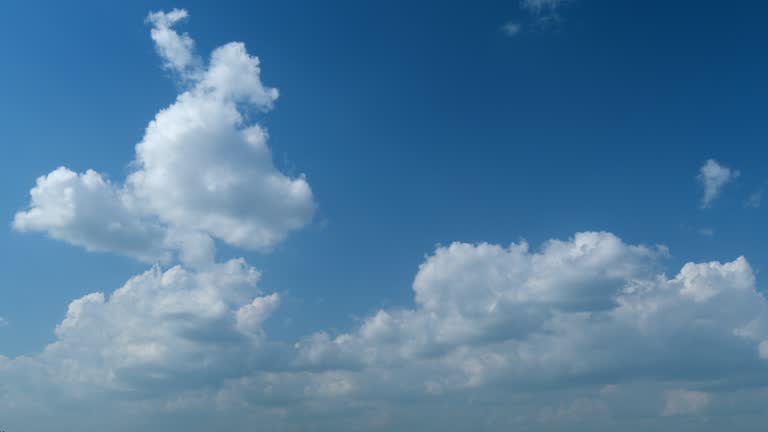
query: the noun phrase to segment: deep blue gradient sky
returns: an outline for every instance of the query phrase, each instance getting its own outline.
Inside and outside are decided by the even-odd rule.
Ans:
[[[291,340],[319,328],[349,330],[360,317],[384,306],[409,306],[412,302],[411,282],[424,255],[451,241],[507,243],[525,238],[534,245],[585,230],[609,230],[630,243],[663,244],[671,249],[668,272],[673,275],[685,261],[730,260],[745,254],[758,274],[758,288],[767,286],[762,272],[768,267],[764,208],[746,208],[743,201],[766,185],[766,112],[768,65],[765,2],[745,1],[733,7],[717,1],[630,1],[586,0],[563,5],[560,22],[539,28],[512,0],[500,1],[336,1],[233,2],[163,1],[47,3],[10,2],[0,18],[0,50],[6,58],[0,71],[0,140],[4,149],[0,174],[0,211],[9,226],[15,212],[24,209],[35,178],[63,164],[78,172],[92,167],[120,182],[148,121],[175,98],[178,88],[161,67],[143,21],[148,11],[184,7],[193,15],[185,27],[204,54],[226,41],[241,40],[262,62],[264,82],[282,91],[275,110],[263,116],[277,167],[290,174],[305,173],[320,206],[314,222],[266,255],[219,246],[223,256],[244,256],[265,273],[261,286],[284,295],[279,317],[266,324],[273,338]],[[0,314],[9,324],[0,328],[0,346],[4,355],[32,354],[54,339],[52,332],[72,299],[94,291],[112,291],[147,266],[121,256],[90,252],[34,234],[23,234],[0,229]],[[702,191],[694,176],[709,157],[742,173],[707,210],[700,207]],[[531,24],[512,38],[500,29],[509,20]],[[712,237],[699,234],[702,228],[714,230]]]

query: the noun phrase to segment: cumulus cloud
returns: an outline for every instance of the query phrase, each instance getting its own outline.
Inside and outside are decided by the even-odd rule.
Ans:
[[[715,159],[709,159],[701,168],[697,180],[704,186],[704,194],[700,205],[705,208],[710,207],[712,202],[719,196],[723,186],[739,176],[740,172],[721,165]]]
[[[259,59],[248,54],[243,43],[230,43],[214,49],[207,64],[198,58],[191,38],[174,30],[172,26],[188,16],[185,10],[175,10],[168,13],[157,12],[149,15],[153,39],[166,67],[188,82],[188,89],[179,94],[175,102],[159,112],[147,127],[142,141],[136,145],[136,158],[131,163],[132,171],[123,184],[114,183],[92,170],[79,174],[62,167],[39,179],[32,191],[29,209],[16,214],[13,225],[18,231],[43,231],[55,238],[96,251],[115,251],[147,261],[166,260],[173,252],[182,251],[182,257],[194,255],[194,249],[210,237],[238,246],[258,250],[269,249],[289,233],[309,223],[315,208],[312,192],[303,175],[296,178],[287,177],[273,166],[265,128],[246,119],[250,110],[268,111],[278,97],[278,91],[262,84]]]
[[[356,331],[332,336],[321,332],[299,341],[297,362],[303,366],[348,371],[359,374],[385,367],[411,370],[400,374],[409,378],[419,377],[430,394],[499,385],[503,381],[514,387],[589,382],[602,385],[614,384],[616,380],[651,378],[661,380],[684,376],[699,379],[726,379],[730,367],[762,374],[767,366],[760,358],[760,344],[768,334],[768,311],[764,297],[756,290],[753,270],[743,257],[727,263],[687,263],[673,279],[657,271],[656,260],[664,255],[664,249],[628,245],[609,233],[581,233],[567,241],[549,241],[540,252],[531,252],[526,244],[514,244],[508,248],[492,245],[458,243],[440,248],[421,265],[413,285],[416,308],[378,311],[366,319]],[[720,347],[716,356],[712,352],[712,346]]]
[[[171,28],[172,26],[188,17],[188,11],[181,9],[175,9],[168,13],[160,12],[150,13],[147,18],[147,22],[152,24],[151,37],[154,42],[159,55],[166,61],[166,67],[181,73],[185,73],[190,70],[196,70],[200,65],[201,61],[194,53],[194,42],[188,34],[179,34]]]
[[[51,237],[84,247],[92,251],[114,251],[148,261],[167,260],[167,252],[164,243],[165,230],[160,224],[143,217],[141,209],[134,205],[134,201],[122,190],[117,188],[108,180],[93,170],[80,174],[61,166],[47,175],[38,178],[36,186],[30,192],[31,197],[30,210],[16,214],[12,226],[19,231],[47,231]]]
[[[278,294],[263,295],[256,287],[259,274],[240,259],[193,270],[178,265],[164,272],[157,267],[133,278],[111,295],[95,293],[74,301],[56,330],[56,341],[35,357],[3,360],[0,374],[13,374],[6,394],[22,389],[12,381],[43,379],[48,392],[89,402],[96,397],[108,400],[150,400],[152,408],[131,408],[145,413],[167,405],[179,416],[203,410],[209,422],[248,418],[246,413],[260,412],[262,422],[301,429],[313,424],[317,430],[355,430],[379,420],[383,429],[420,426],[408,404],[434,404],[439,413],[473,395],[475,408],[457,417],[420,424],[428,429],[461,430],[462,422],[480,421],[482,410],[501,401],[519,417],[497,418],[488,430],[503,430],[514,424],[528,430],[553,430],[553,424],[608,417],[639,404],[648,417],[658,416],[660,407],[633,401],[632,394],[664,401],[662,412],[667,419],[700,414],[714,397],[725,400],[746,378],[757,391],[768,376],[768,309],[749,263],[742,256],[730,262],[687,263],[671,278],[660,271],[667,252],[663,247],[628,244],[609,232],[583,232],[565,240],[550,240],[534,251],[526,242],[509,245],[455,243],[439,247],[420,265],[413,282],[414,307],[377,310],[353,330],[334,335],[322,331],[302,338],[293,346],[268,339],[262,326],[280,302]],[[0,400],[0,411],[11,409]]]
[[[238,376],[245,373],[264,340],[261,324],[274,310],[279,300],[278,294],[260,296],[256,286],[260,274],[241,260],[232,260],[201,271],[189,270],[179,265],[163,271],[156,267],[131,279],[110,295],[99,292],[86,295],[70,304],[64,319],[55,329],[57,340],[48,346],[38,359],[57,372],[57,380],[62,380],[73,386],[89,385],[99,388],[127,391],[144,391],[148,386],[174,390],[187,385],[196,385],[215,374]]]

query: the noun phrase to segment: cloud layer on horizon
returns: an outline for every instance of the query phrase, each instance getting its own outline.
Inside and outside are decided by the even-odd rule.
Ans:
[[[384,429],[421,427],[427,430],[459,430],[503,404],[505,414],[495,416],[486,431],[516,426],[532,430],[555,430],[575,421],[616,426],[639,416],[672,426],[686,419],[741,414],[732,406],[763,391],[768,369],[768,303],[756,289],[754,273],[744,257],[727,263],[688,263],[672,278],[659,271],[667,253],[666,248],[627,244],[608,232],[584,232],[566,240],[550,240],[537,251],[522,243],[508,246],[456,243],[438,248],[421,264],[413,282],[414,307],[376,310],[351,331],[335,334],[320,331],[295,342],[270,340],[261,326],[279,304],[279,295],[264,295],[257,289],[258,272],[240,259],[193,271],[177,266],[165,271],[155,268],[134,277],[110,296],[95,292],[74,301],[56,331],[57,340],[38,355],[0,360],[0,411],[10,418],[39,408],[37,400],[67,404],[82,410],[111,401],[104,411],[131,424],[129,412],[159,421],[167,415],[186,421],[204,412],[206,421],[188,427],[190,431],[222,426],[236,419],[244,424],[253,414],[276,430],[302,429],[314,424],[320,430]],[[464,404],[468,397],[476,402],[458,415],[424,423],[414,417],[413,406],[439,410]]]

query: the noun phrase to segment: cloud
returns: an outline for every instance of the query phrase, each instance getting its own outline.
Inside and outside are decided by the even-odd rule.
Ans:
[[[739,176],[740,172],[723,166],[713,159],[709,159],[701,168],[697,180],[704,186],[704,194],[701,205],[705,208],[710,207],[713,200],[718,197],[723,186]]]
[[[179,265],[163,271],[156,267],[132,278],[111,295],[92,293],[73,302],[56,330],[56,340],[37,356],[0,360],[0,381],[16,405],[0,398],[0,414],[35,405],[20,394],[39,387],[42,401],[58,397],[92,407],[97,399],[111,405],[106,409],[112,419],[138,415],[187,419],[204,413],[205,421],[189,430],[259,421],[275,428],[353,430],[379,421],[382,429],[413,428],[460,430],[464,422],[480,421],[487,408],[502,404],[511,417],[497,417],[487,430],[507,430],[511,424],[530,430],[551,430],[556,424],[628,416],[658,416],[658,405],[633,400],[665,400],[662,412],[669,423],[679,416],[697,415],[715,398],[725,401],[736,398],[728,389],[741,389],[745,380],[751,384],[743,398],[754,397],[768,377],[768,305],[755,286],[755,274],[744,257],[728,262],[686,263],[676,275],[668,278],[659,268],[668,253],[664,247],[628,244],[609,232],[583,232],[565,240],[550,240],[534,251],[525,243],[507,245],[455,243],[439,247],[420,265],[413,282],[414,307],[377,310],[350,331],[334,335],[321,331],[302,338],[294,345],[269,340],[262,326],[280,303],[278,294],[262,294],[257,288],[259,273],[239,259],[195,270]],[[419,423],[415,414],[457,412],[456,416],[427,416],[429,423]],[[468,397],[475,400],[470,408],[459,410]]]
[[[711,397],[708,393],[686,390],[673,390],[666,393],[663,415],[667,416],[678,415],[688,415],[698,413],[708,406],[711,401]]]
[[[762,188],[750,195],[747,199],[744,204],[746,207],[753,208],[758,208],[761,206],[764,192]]]
[[[767,365],[760,359],[759,346],[768,336],[768,304],[756,289],[752,269],[743,257],[727,263],[688,263],[671,279],[656,271],[656,260],[664,256],[664,249],[628,245],[609,233],[581,233],[566,241],[551,240],[538,252],[531,252],[524,243],[506,248],[485,244],[474,245],[458,243],[439,249],[421,265],[413,285],[416,305],[414,309],[381,310],[368,317],[356,331],[332,336],[320,332],[297,343],[299,365],[345,371],[365,375],[365,371],[393,368],[406,379],[419,378],[431,394],[507,385],[517,389],[588,382],[603,386],[622,380],[687,378],[706,380],[726,379],[732,367],[764,374]],[[713,346],[720,347],[718,356],[711,353]]]
[[[64,167],[60,167],[47,175],[38,178],[36,186],[30,192],[31,197],[30,210],[16,214],[12,226],[19,231],[46,231],[53,238],[86,248],[92,251],[114,251],[147,261],[164,260],[168,258],[164,240],[165,230],[163,226],[144,217],[142,210],[136,206],[130,196],[93,170],[78,174]]]
[[[502,31],[509,36],[514,36],[518,34],[522,29],[522,25],[518,23],[510,22],[508,22],[502,26]]]
[[[544,12],[552,12],[558,8],[566,0],[521,0],[520,3],[522,8],[526,9],[531,12],[537,14]]]
[[[194,54],[194,42],[189,35],[185,33],[180,35],[172,29],[174,25],[188,17],[188,11],[181,9],[175,9],[168,13],[160,12],[150,13],[147,18],[147,22],[152,24],[151,37],[155,44],[156,49],[158,53],[166,62],[165,66],[169,69],[182,73],[199,68],[202,61]]]
[[[523,20],[525,24],[518,22],[510,21],[504,24],[501,28],[504,33],[508,36],[515,36],[522,32],[525,26],[525,30],[536,29],[544,29],[554,24],[558,23],[561,19],[559,10],[563,4],[569,2],[566,0],[519,0],[519,7],[528,14],[528,18]]]
[[[35,357],[15,360],[28,372],[36,375],[43,374],[49,386],[65,388],[68,394],[92,397],[101,394],[134,394],[138,397],[171,397],[186,390],[216,386],[228,377],[234,378],[246,375],[257,367],[259,354],[265,349],[266,337],[261,325],[274,311],[279,302],[278,294],[262,295],[256,285],[260,275],[256,270],[240,259],[210,266],[207,270],[192,270],[177,265],[165,271],[156,267],[133,277],[110,295],[99,292],[89,294],[71,302],[64,318],[55,328],[56,340]]]
[[[768,384],[768,303],[757,288],[753,269],[743,256],[727,262],[688,263],[669,277],[664,271],[666,247],[630,244],[609,232],[580,232],[567,239],[552,239],[533,249],[529,244],[457,243],[437,247],[419,266],[413,281],[413,303],[374,311],[344,332],[315,331],[295,340],[270,340],[265,327],[282,302],[279,293],[264,293],[258,286],[260,273],[241,259],[216,262],[214,239],[249,249],[266,249],[310,221],[316,204],[304,177],[290,178],[273,167],[265,129],[248,121],[249,112],[270,110],[279,93],[261,83],[259,62],[238,42],[215,48],[207,62],[195,54],[192,38],[172,28],[189,14],[178,10],[149,15],[153,39],[166,69],[177,75],[186,89],[148,125],[125,182],[115,183],[92,169],[80,174],[63,167],[39,178],[31,191],[29,208],[16,214],[13,225],[18,231],[36,231],[91,250],[117,252],[147,261],[182,261],[168,268],[157,265],[129,279],[118,290],[91,293],[72,301],[54,332],[55,340],[37,354],[0,359],[0,417],[9,430],[188,430],[242,430],[245,424],[268,430],[511,430],[649,430],[642,420],[653,419],[658,429],[679,430],[681,418],[703,414],[707,409],[722,409],[721,417],[735,423],[740,412],[762,412]],[[738,176],[710,160],[718,168],[702,170],[704,181]],[[712,422],[710,430],[721,430],[723,425]]]
[[[172,26],[187,16],[186,10],[175,10],[169,13],[156,12],[149,15],[148,22],[152,24],[152,37],[166,67],[188,83],[189,89],[179,94],[175,102],[159,112],[147,127],[142,141],[136,145],[136,158],[131,163],[132,170],[124,184],[116,184],[92,170],[79,174],[62,167],[39,179],[32,191],[29,209],[16,214],[13,226],[18,231],[42,231],[55,238],[96,251],[114,251],[146,261],[167,261],[174,252],[181,251],[182,258],[205,261],[205,257],[195,257],[199,245],[212,242],[206,237],[213,237],[235,246],[259,250],[269,249],[291,232],[310,223],[315,207],[312,192],[304,176],[292,178],[280,173],[272,163],[267,131],[259,125],[248,121],[248,110],[269,111],[278,96],[277,90],[261,84],[259,59],[249,55],[242,43],[230,43],[214,49],[207,65],[196,56],[192,39],[173,30]]]

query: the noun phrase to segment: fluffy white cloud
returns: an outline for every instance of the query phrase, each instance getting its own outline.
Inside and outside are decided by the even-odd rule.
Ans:
[[[178,22],[188,17],[188,11],[181,9],[175,9],[168,13],[160,12],[149,13],[146,21],[152,24],[151,37],[154,42],[159,55],[166,61],[166,67],[181,73],[185,73],[190,70],[196,70],[200,65],[200,60],[194,53],[194,42],[188,34],[179,34],[172,29],[172,26]]]
[[[302,339],[294,347],[266,339],[262,325],[279,304],[279,296],[260,294],[255,286],[259,274],[240,259],[195,270],[177,266],[163,272],[158,267],[135,277],[111,295],[93,293],[73,302],[56,331],[57,340],[35,357],[0,360],[0,392],[28,408],[34,404],[18,394],[29,387],[92,405],[95,397],[140,413],[160,416],[167,411],[184,418],[203,411],[207,420],[191,430],[224,425],[233,418],[246,423],[249,413],[259,412],[258,421],[287,429],[354,430],[375,422],[382,429],[422,427],[426,430],[459,430],[482,419],[483,410],[502,401],[509,416],[497,417],[486,429],[566,430],[567,423],[599,419],[608,422],[617,415],[631,418],[664,416],[668,423],[715,408],[713,401],[735,404],[752,396],[732,394],[747,379],[756,393],[768,376],[768,309],[764,297],[756,290],[754,273],[744,257],[725,263],[687,263],[673,278],[660,273],[660,262],[667,253],[664,248],[628,244],[608,232],[586,232],[567,240],[551,240],[534,252],[524,243],[507,246],[457,243],[439,248],[420,266],[413,283],[415,307],[375,311],[354,331],[333,336],[323,331]],[[415,412],[454,412],[471,396],[475,408],[422,424]],[[10,401],[0,399],[0,413],[13,409]],[[664,401],[655,406],[642,400]]]
[[[311,190],[303,175],[293,179],[281,173],[273,165],[265,128],[247,121],[244,112],[251,110],[269,110],[278,96],[277,90],[261,84],[259,59],[249,55],[242,43],[229,43],[214,50],[207,65],[196,56],[192,39],[173,30],[172,26],[187,16],[186,10],[175,10],[169,13],[151,13],[147,21],[153,25],[152,37],[167,68],[178,73],[189,86],[172,105],[160,111],[146,129],[144,137],[138,145],[132,171],[123,185],[114,184],[93,171],[77,174],[63,167],[39,179],[31,194],[30,209],[17,213],[13,225],[19,231],[45,231],[52,237],[94,250],[111,250],[149,261],[167,259],[172,251],[179,250],[192,261],[205,261],[200,257],[192,257],[200,243],[210,243],[206,236],[217,238],[233,245],[254,249],[267,249],[284,238],[286,234],[305,225],[311,220],[315,206]]]
[[[505,382],[515,387],[590,382],[603,385],[622,380],[650,378],[658,380],[675,379],[728,380],[731,367],[758,374],[767,371],[759,345],[768,337],[768,309],[764,297],[756,290],[754,274],[744,257],[728,263],[687,264],[671,279],[658,272],[656,258],[664,255],[664,249],[628,245],[609,233],[579,233],[568,241],[548,241],[540,252],[531,252],[525,244],[503,247],[486,244],[456,244],[438,249],[420,268],[413,285],[416,304],[415,309],[381,310],[366,319],[356,331],[333,336],[320,332],[297,343],[297,364],[309,367],[344,370],[365,375],[370,369],[397,368],[405,379],[419,377],[428,393],[441,393],[471,388],[483,388]]]
[[[265,338],[260,324],[272,313],[279,301],[278,295],[258,296],[256,285],[260,274],[241,260],[234,260],[219,264],[215,264],[204,270],[190,270],[178,265],[164,272],[156,267],[132,278],[123,286],[108,296],[102,293],[89,294],[70,303],[65,319],[55,328],[56,340],[37,358],[55,373],[55,379],[77,387],[88,385],[98,389],[138,391],[161,386],[167,389],[199,385],[217,375],[236,377],[245,374],[262,346]]]
[[[483,345],[510,340],[523,340],[545,330],[545,326],[559,315],[605,312],[616,307],[620,295],[634,280],[651,278],[653,274],[655,258],[666,253],[665,249],[626,245],[614,235],[607,233],[579,233],[570,241],[553,240],[546,243],[540,253],[531,252],[527,243],[513,244],[507,248],[486,243],[476,244],[456,243],[439,249],[420,266],[413,285],[417,308],[391,311],[382,310],[366,320],[357,333],[341,335],[332,340],[327,335],[317,334],[300,344],[303,359],[316,362],[331,346],[355,356],[368,355],[364,362],[375,362],[381,356],[399,356],[411,358],[452,349],[464,345]]]
[[[701,203],[702,207],[709,207],[714,199],[718,197],[723,186],[740,175],[739,171],[733,170],[727,167],[721,165],[716,161],[710,158],[701,168],[697,180],[704,186],[704,195]]]
[[[16,214],[12,226],[19,231],[47,231],[51,237],[95,251],[115,251],[149,261],[168,259],[164,245],[165,229],[159,224],[143,217],[141,210],[135,206],[132,199],[102,176],[91,170],[78,174],[64,167],[60,167],[49,174],[38,178],[36,186],[30,192],[31,197],[30,210]]]

